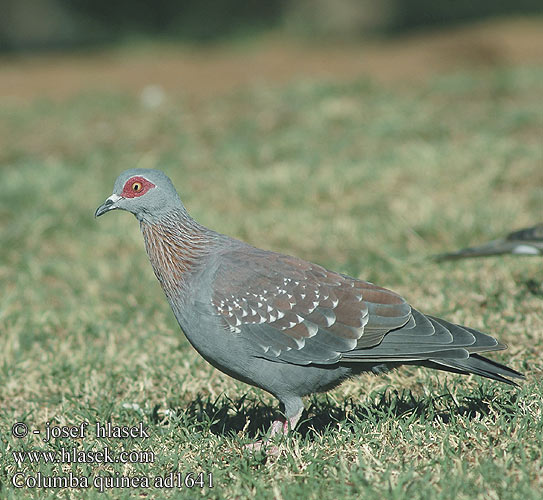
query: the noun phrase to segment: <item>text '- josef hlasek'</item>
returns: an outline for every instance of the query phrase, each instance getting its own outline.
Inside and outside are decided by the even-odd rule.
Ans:
[[[123,426],[115,425],[110,422],[103,424],[97,421],[94,427],[94,434],[96,438],[101,439],[109,438],[114,439],[124,439],[128,438],[141,439],[145,439],[150,437],[146,427],[141,421],[135,426]],[[43,435],[43,442],[49,442],[52,438],[56,439],[61,438],[86,439],[90,426],[89,422],[85,421],[75,426],[56,426],[47,421],[43,434],[41,430],[36,429],[31,432],[37,435]],[[17,422],[12,427],[12,435],[16,438],[22,438],[29,434],[29,430],[27,426],[24,422]]]

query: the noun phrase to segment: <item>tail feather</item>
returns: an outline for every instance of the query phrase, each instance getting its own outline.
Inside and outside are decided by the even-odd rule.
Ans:
[[[464,374],[471,373],[512,385],[518,385],[509,378],[520,379],[525,377],[511,368],[481,356],[480,352],[490,352],[505,349],[506,346],[490,335],[469,327],[455,324],[439,318],[425,315],[412,308],[412,316],[406,324],[385,334],[380,342],[375,346],[356,348],[341,354],[341,362],[352,364],[364,363],[421,365],[441,370]]]
[[[535,226],[522,229],[509,234],[504,238],[497,239],[481,245],[472,247],[465,248],[455,252],[445,253],[434,256],[433,259],[437,261],[455,260],[472,257],[480,257],[506,254],[529,255],[543,255],[543,224],[539,224]]]
[[[472,373],[478,375],[491,379],[512,385],[519,386],[515,382],[506,377],[525,379],[524,375],[504,365],[477,354],[471,354],[469,358],[465,359],[457,359],[453,360],[449,359],[433,358],[428,361],[435,367],[447,371],[451,371],[466,374]]]
[[[513,242],[509,242],[502,240],[495,240],[486,244],[478,246],[465,248],[454,252],[444,253],[433,256],[433,259],[438,262],[449,260],[456,260],[473,257],[482,257],[507,254],[512,252],[516,246]]]

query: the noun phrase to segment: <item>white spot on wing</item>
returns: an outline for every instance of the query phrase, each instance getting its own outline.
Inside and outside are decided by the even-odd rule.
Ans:
[[[305,345],[305,338],[301,338],[301,339],[294,338],[295,341],[297,345],[297,350],[298,350],[302,349]]]
[[[307,329],[309,333],[309,338],[313,337],[317,334],[318,330],[318,326],[313,323],[306,321],[305,320],[304,325]]]

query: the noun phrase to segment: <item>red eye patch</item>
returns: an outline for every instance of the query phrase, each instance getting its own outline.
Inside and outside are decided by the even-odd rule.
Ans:
[[[127,198],[133,198],[138,197],[146,193],[152,188],[157,187],[152,183],[145,178],[138,176],[136,176],[129,179],[125,184],[122,191],[121,196]]]

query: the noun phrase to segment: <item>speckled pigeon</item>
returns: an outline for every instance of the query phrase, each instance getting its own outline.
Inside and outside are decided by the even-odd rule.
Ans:
[[[115,183],[113,193],[95,212],[96,217],[118,208],[134,214],[139,221],[149,259],[180,326],[193,347],[214,367],[237,379],[268,391],[282,403],[284,416],[272,423],[270,434],[285,433],[296,425],[303,411],[302,396],[334,388],[347,378],[366,371],[380,372],[405,364],[414,364],[464,374],[471,373],[514,385],[510,378],[524,378],[516,371],[484,357],[478,353],[505,349],[505,345],[485,333],[420,313],[396,293],[368,282],[337,273],[298,258],[260,249],[206,228],[190,217],[169,178],[161,170],[131,169],[120,174]]]
[[[508,254],[534,256],[543,256],[543,223],[535,226],[523,229],[510,233],[506,237],[494,240],[482,245],[473,247],[465,248],[455,252],[440,254],[433,258],[438,261],[455,260],[472,257],[478,257]]]

